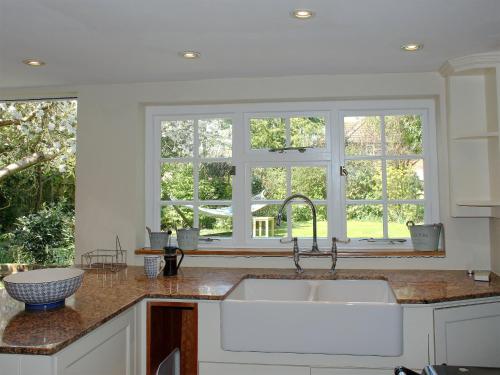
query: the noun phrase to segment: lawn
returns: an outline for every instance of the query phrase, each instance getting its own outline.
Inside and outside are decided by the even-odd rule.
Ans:
[[[382,225],[380,222],[364,221],[348,220],[348,237],[353,238],[379,238],[383,236],[382,231]],[[296,223],[293,226],[293,236],[300,237],[312,237],[312,221]],[[389,223],[389,236],[392,238],[405,238],[410,236],[405,224],[399,223]],[[223,229],[213,230],[204,229],[202,234],[206,236],[215,236],[226,237],[231,236],[231,232],[223,232]],[[319,221],[317,224],[318,237],[327,237],[327,221]],[[275,228],[275,236],[278,237],[286,236],[286,222],[284,222],[282,226]]]

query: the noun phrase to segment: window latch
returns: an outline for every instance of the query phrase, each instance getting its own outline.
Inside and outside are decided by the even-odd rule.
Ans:
[[[345,166],[340,166],[340,176],[348,176],[348,172]]]
[[[231,166],[230,172],[229,174],[233,176],[237,175],[236,174],[236,166]]]

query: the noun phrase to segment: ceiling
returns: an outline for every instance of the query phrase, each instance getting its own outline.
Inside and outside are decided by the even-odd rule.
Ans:
[[[318,74],[384,73],[437,71],[448,58],[500,49],[500,0],[234,0],[0,0],[0,88],[74,84],[144,82],[236,77],[259,77]],[[308,8],[316,12],[315,17],[307,21],[293,19],[289,13],[296,8]],[[424,43],[423,50],[411,53],[401,51],[400,44],[411,41]],[[201,59],[184,61],[177,53],[189,49],[200,51]],[[22,59],[36,57],[48,63],[44,67],[32,68],[22,64]]]

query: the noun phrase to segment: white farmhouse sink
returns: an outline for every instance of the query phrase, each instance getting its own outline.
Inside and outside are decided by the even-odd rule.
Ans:
[[[402,308],[396,301],[394,294],[386,281],[378,280],[289,280],[267,279],[244,279],[221,303],[221,330],[222,346],[224,350],[241,351],[305,353],[331,354],[397,356],[402,355],[403,343],[403,317]]]

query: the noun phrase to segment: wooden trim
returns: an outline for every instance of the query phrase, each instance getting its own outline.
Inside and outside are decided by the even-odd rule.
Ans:
[[[147,303],[146,342],[146,371],[147,375],[154,375],[157,369],[152,367],[156,365],[152,363],[152,329],[162,329],[159,327],[152,327],[152,309],[155,307],[165,307],[166,323],[172,323],[174,320],[180,324],[174,327],[168,327],[170,332],[164,332],[165,337],[171,340],[170,343],[175,340],[179,346],[181,361],[181,375],[198,375],[198,305],[195,303],[152,301]],[[181,337],[171,337],[176,335]]]
[[[396,249],[394,250],[370,250],[348,251],[339,251],[338,256],[341,258],[400,258],[446,258],[446,251],[417,251]],[[275,249],[258,249],[252,250],[247,248],[247,249],[206,250],[184,250],[185,255],[194,256],[232,256],[255,257],[292,257],[293,253],[287,250],[279,251]],[[135,255],[162,255],[164,250],[157,250],[145,248],[135,249]]]

